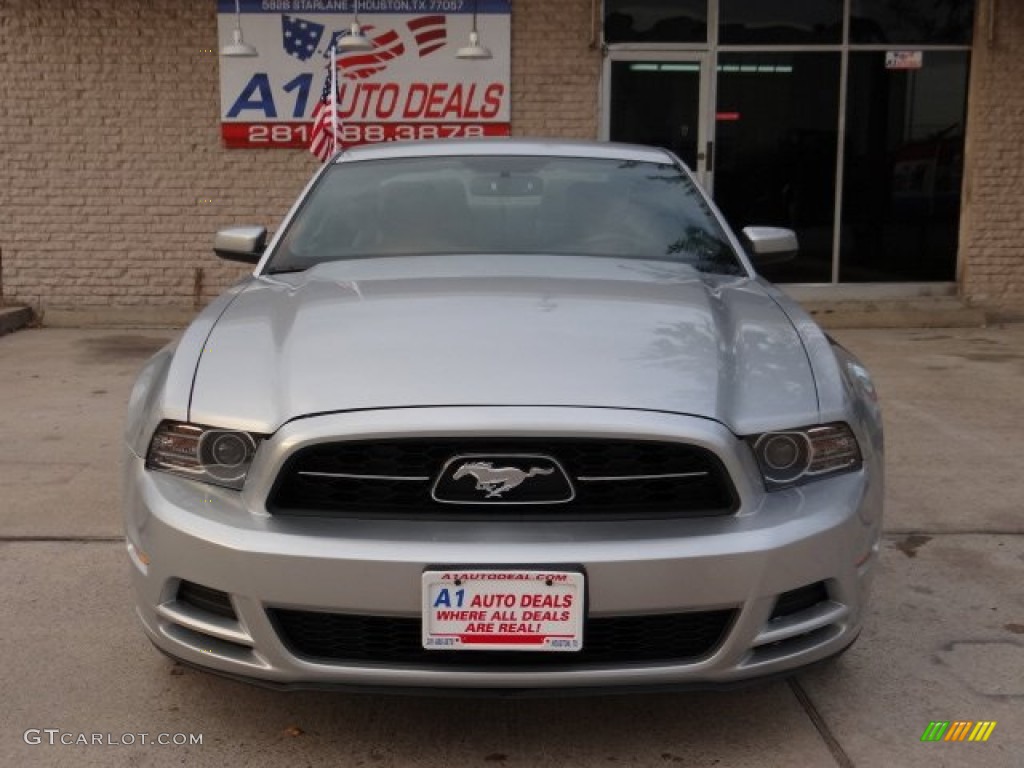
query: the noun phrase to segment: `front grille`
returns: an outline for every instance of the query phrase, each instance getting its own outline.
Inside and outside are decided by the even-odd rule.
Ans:
[[[268,510],[276,515],[425,517],[454,517],[568,519],[607,519],[648,517],[694,517],[732,514],[737,506],[737,495],[721,462],[710,451],[695,445],[649,441],[569,438],[527,439],[418,438],[327,443],[303,448],[287,460],[268,499]],[[456,456],[500,456],[505,455],[551,456],[565,471],[575,489],[575,498],[568,502],[523,505],[494,503],[445,504],[434,500],[430,491],[446,463]],[[690,475],[683,477],[658,477],[666,475]]]
[[[709,654],[720,644],[731,624],[735,611],[729,610],[636,616],[591,618],[584,623],[583,650],[576,652],[465,651],[422,649],[421,619],[328,613],[270,608],[269,614],[284,644],[295,654],[310,659],[346,663],[396,663],[429,667],[450,666],[500,668],[505,667],[546,667],[575,668],[606,664],[663,662],[668,663],[689,662]]]
[[[820,581],[803,587],[783,593],[777,598],[770,620],[795,614],[810,608],[829,599],[825,582]]]

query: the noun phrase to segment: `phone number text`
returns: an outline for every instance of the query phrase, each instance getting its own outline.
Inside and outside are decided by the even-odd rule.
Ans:
[[[487,137],[511,135],[509,123],[345,123],[340,126],[339,136],[341,144],[345,147],[362,144],[392,141]],[[229,148],[303,148],[309,146],[312,129],[312,123],[266,122],[262,123],[222,123],[222,137],[224,145]]]

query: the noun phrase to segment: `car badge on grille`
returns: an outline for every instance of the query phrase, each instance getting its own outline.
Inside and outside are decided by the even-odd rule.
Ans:
[[[536,455],[458,455],[449,460],[438,476],[432,491],[433,498],[438,502],[469,504],[540,504],[563,503],[573,500],[574,490],[563,468],[551,457]]]
[[[458,480],[467,475],[473,476],[476,480],[476,490],[486,491],[486,498],[495,498],[520,485],[526,480],[538,475],[549,475],[554,472],[554,468],[531,467],[527,472],[515,467],[505,467],[495,468],[492,462],[480,461],[463,463],[453,474],[453,480]]]

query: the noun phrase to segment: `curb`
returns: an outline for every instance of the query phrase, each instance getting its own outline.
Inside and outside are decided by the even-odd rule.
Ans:
[[[12,307],[0,307],[0,336],[19,330],[32,322],[33,318],[33,313],[30,307],[24,306],[14,306]]]

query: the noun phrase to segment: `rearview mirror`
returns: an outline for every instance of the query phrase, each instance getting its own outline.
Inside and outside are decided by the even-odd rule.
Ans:
[[[267,231],[265,227],[257,226],[246,226],[229,228],[221,230],[216,234],[213,249],[217,256],[226,260],[254,264],[258,262],[262,256],[266,245]]]
[[[795,258],[798,252],[799,246],[796,233],[792,230],[784,228],[763,226],[747,226],[742,231],[742,235],[748,247],[749,252],[756,266],[763,266],[787,262]]]
[[[543,179],[536,175],[511,175],[505,173],[475,177],[471,184],[472,193],[476,196],[495,197],[538,197],[543,194]]]

